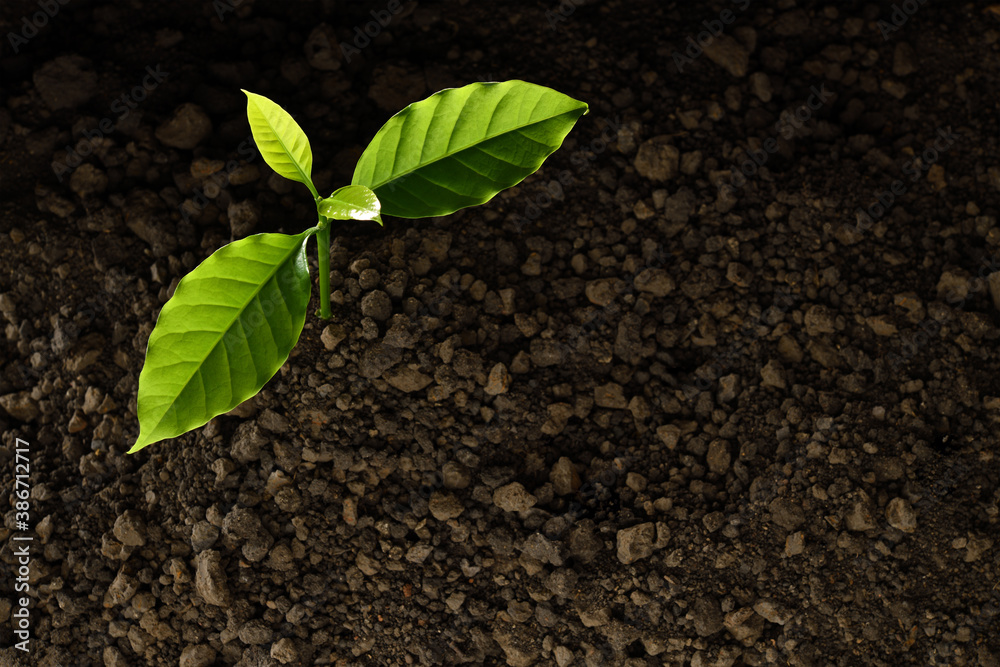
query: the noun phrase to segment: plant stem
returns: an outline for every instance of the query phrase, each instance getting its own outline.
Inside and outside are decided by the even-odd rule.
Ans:
[[[319,318],[326,319],[331,319],[330,298],[330,285],[329,242],[330,238],[329,221],[325,216],[320,216],[320,228],[316,235],[317,243],[320,296],[319,294],[320,305]]]

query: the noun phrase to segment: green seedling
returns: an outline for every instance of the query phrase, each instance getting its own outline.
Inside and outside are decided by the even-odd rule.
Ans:
[[[163,306],[149,338],[137,396],[140,433],[129,454],[152,443],[182,435],[227,412],[258,393],[286,361],[303,328],[312,286],[305,249],[310,237],[317,239],[320,318],[330,319],[329,237],[331,220],[382,221],[382,214],[403,218],[442,216],[485,202],[538,170],[549,155],[558,149],[578,119],[588,111],[587,104],[545,87],[516,80],[497,83],[479,83],[439,92],[398,112],[379,130],[358,161],[350,184],[322,198],[311,180],[312,154],[308,138],[290,115],[270,99],[246,91],[248,119],[261,156],[276,173],[306,186],[316,202],[318,224],[295,235],[263,232],[221,247],[181,280],[169,301]]]

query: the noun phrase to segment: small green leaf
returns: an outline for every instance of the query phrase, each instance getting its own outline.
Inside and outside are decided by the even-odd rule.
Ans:
[[[499,83],[476,83],[460,88],[443,90],[422,101],[410,105],[392,117],[379,131],[361,156],[351,182],[366,186],[373,190],[382,204],[382,213],[405,218],[416,218],[446,215],[463,208],[484,203],[501,191],[515,185],[539,168],[546,158],[559,147],[578,119],[589,110],[586,104],[543,86],[515,80]]]
[[[338,189],[328,198],[321,200],[318,204],[318,212],[327,218],[339,220],[375,220],[382,226],[382,221],[380,216],[381,204],[373,191],[362,185],[349,185]]]
[[[308,139],[303,131],[293,118],[280,106],[266,97],[243,90],[248,99],[247,108],[247,115],[254,139],[266,163],[277,173],[286,178],[306,185],[315,197],[319,197],[311,178],[311,173],[313,157]]]
[[[164,305],[148,341],[146,359],[139,377],[138,396],[139,437],[128,453],[134,453],[151,443],[178,436],[201,426],[214,417],[227,412],[257,393],[283,364],[300,336],[310,295],[310,283],[305,249],[306,241],[315,229],[293,236],[282,234],[257,234],[220,248],[180,281],[171,299]]]

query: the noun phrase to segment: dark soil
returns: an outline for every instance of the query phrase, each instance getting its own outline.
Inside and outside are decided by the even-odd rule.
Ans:
[[[18,39],[46,2],[4,0],[0,14],[0,255],[2,488],[8,503],[0,533],[0,665],[540,665],[999,665],[1000,553],[998,546],[1000,379],[1000,142],[997,107],[1000,14],[986,3],[586,0],[484,2],[63,1],[30,39]],[[316,221],[306,189],[277,177],[249,148],[243,88],[269,96],[294,114],[311,139],[317,184],[324,193],[348,181],[359,152],[391,113],[444,87],[516,78],[544,84],[587,102],[592,109],[539,172],[485,205],[444,218],[345,224],[333,232],[333,322],[311,316],[290,360],[257,398],[186,436],[125,455],[137,435],[136,390],[148,334],[177,281],[215,249],[253,232],[302,230]],[[28,444],[30,525],[24,530],[16,514],[17,438]],[[373,20],[370,11],[392,18],[368,46],[344,59],[340,51]],[[13,647],[21,596],[29,597],[29,651]],[[721,30],[702,56],[691,43]],[[18,577],[22,545],[29,544],[27,577]]]

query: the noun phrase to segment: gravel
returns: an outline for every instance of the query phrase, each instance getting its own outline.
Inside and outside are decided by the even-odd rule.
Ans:
[[[493,503],[505,512],[522,512],[526,511],[536,503],[537,499],[532,494],[528,493],[522,484],[517,482],[513,482],[496,489],[493,494]]]
[[[166,146],[186,150],[192,150],[210,136],[213,128],[211,119],[199,105],[191,103],[184,103],[175,109],[172,116],[157,127],[155,133],[156,138]]]
[[[673,180],[678,175],[680,152],[672,143],[671,137],[663,135],[651,138],[641,144],[634,160],[635,170],[644,178],[658,182]]]
[[[247,2],[199,23],[206,7],[185,0],[169,5],[99,7],[52,19],[5,69],[14,92],[0,115],[9,224],[1,231],[0,336],[0,457],[13,469],[18,437],[31,446],[33,664],[173,665],[393,664],[990,665],[1000,656],[993,625],[997,507],[995,307],[1000,300],[996,203],[1000,172],[989,160],[995,127],[978,92],[989,86],[981,22],[948,23],[945,9],[926,2],[915,19],[882,36],[892,8],[747,6],[680,72],[673,56],[717,18],[700,6],[642,2],[626,10],[577,1],[551,30],[543,7],[403,6],[384,27],[369,11],[336,3],[306,31]],[[222,244],[254,232],[298,232],[311,222],[307,188],[276,175],[250,148],[242,88],[249,82],[287,107],[310,137],[315,185],[324,194],[350,180],[355,158],[389,115],[432,91],[478,79],[522,76],[498,63],[526,63],[536,79],[589,103],[590,109],[539,173],[482,205],[442,218],[332,226],[332,321],[319,321],[313,301],[298,346],[257,397],[187,435],[124,455],[136,435],[136,383],[155,316],[184,275]],[[109,50],[127,42],[131,59],[176,72],[99,139],[86,138],[135,82]],[[906,188],[868,224],[862,216],[896,180]],[[962,138],[931,160],[929,148],[947,127]],[[348,61],[339,45],[354,43],[354,25],[372,42]],[[82,157],[61,182],[48,169]],[[135,40],[134,25],[173,25]],[[12,538],[19,521],[9,507],[2,528]],[[15,607],[0,600],[0,623],[11,622]],[[7,648],[0,663],[19,664],[16,649]],[[66,36],[93,23],[102,34]]]
[[[139,513],[133,510],[128,510],[118,517],[114,525],[114,535],[121,543],[127,546],[142,546],[146,544],[146,536],[147,532],[145,522]]]
[[[46,63],[36,70],[33,76],[34,86],[50,110],[72,109],[85,103],[97,94],[98,86],[98,77],[91,60],[75,54],[71,54],[58,57]]]
[[[654,524],[649,522],[618,531],[617,538],[617,555],[620,562],[626,565],[650,556],[653,552],[656,538],[656,528]]]
[[[195,558],[195,586],[198,594],[205,603],[225,608],[232,604],[232,597],[221,561],[221,554],[217,551],[209,550],[200,552]]]

